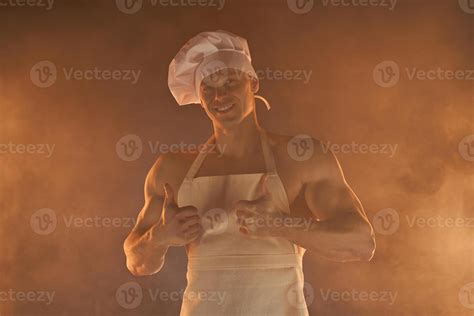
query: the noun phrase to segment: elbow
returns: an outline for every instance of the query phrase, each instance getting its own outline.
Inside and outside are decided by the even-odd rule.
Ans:
[[[158,269],[151,269],[145,265],[144,264],[140,264],[132,263],[127,257],[127,262],[126,264],[127,268],[132,275],[136,277],[145,276],[150,276],[159,272],[163,266],[163,263],[159,265]]]

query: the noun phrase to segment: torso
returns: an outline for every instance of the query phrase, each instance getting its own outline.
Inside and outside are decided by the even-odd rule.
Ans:
[[[304,203],[304,199],[301,195],[303,184],[303,163],[293,160],[289,155],[287,149],[287,145],[292,137],[288,136],[279,135],[267,132],[269,143],[273,153],[278,174],[284,186],[289,202],[292,215],[306,217],[311,216],[311,213]],[[230,174],[239,174],[260,173],[265,172],[265,164],[263,154],[260,148],[260,150],[247,159],[232,160],[222,157],[218,157],[218,153],[209,153],[195,177],[211,176]],[[167,165],[170,184],[177,193],[187,172],[198,153],[181,153],[172,155],[172,164]]]

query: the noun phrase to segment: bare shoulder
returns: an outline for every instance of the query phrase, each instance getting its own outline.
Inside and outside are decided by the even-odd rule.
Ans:
[[[195,153],[184,153],[180,152],[178,153],[166,153],[159,156],[151,168],[147,176],[145,186],[148,193],[162,195],[164,191],[163,187],[165,183],[169,183],[177,195],[177,193],[180,185],[185,176],[187,171],[195,158],[197,154]]]
[[[267,132],[269,141],[276,158],[285,168],[289,168],[300,175],[303,182],[309,182],[327,179],[336,179],[341,177],[341,168],[337,159],[333,152],[320,140],[308,135],[285,135]]]

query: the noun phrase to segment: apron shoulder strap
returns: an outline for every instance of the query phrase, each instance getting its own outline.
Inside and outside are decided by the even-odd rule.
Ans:
[[[267,135],[265,130],[262,130],[260,133],[262,148],[267,173],[270,175],[276,174],[276,167],[274,157],[268,141]],[[193,162],[186,175],[185,180],[190,182],[194,178],[202,164],[207,155],[207,150],[201,150],[198,155]],[[214,133],[207,141],[204,148],[209,148],[210,143],[214,142],[215,138]]]
[[[277,174],[276,170],[276,166],[273,153],[271,149],[268,141],[267,132],[263,129],[260,134],[261,136],[262,148],[267,171],[268,174],[271,175]]]
[[[209,145],[215,140],[214,133],[207,141],[204,146],[205,150],[199,151],[199,153],[193,162],[186,175],[185,179],[186,181],[190,181],[194,178],[202,164],[207,154],[208,150],[205,149],[209,148]]]

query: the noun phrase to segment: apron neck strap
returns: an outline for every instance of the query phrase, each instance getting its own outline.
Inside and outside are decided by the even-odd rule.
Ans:
[[[193,162],[186,175],[185,180],[190,181],[194,178],[206,157],[211,144],[215,141],[215,136],[214,134],[205,142],[204,150],[200,151],[196,158]],[[265,163],[267,172],[269,175],[276,174],[276,167],[273,154],[271,150],[265,130],[261,130],[260,136]]]

